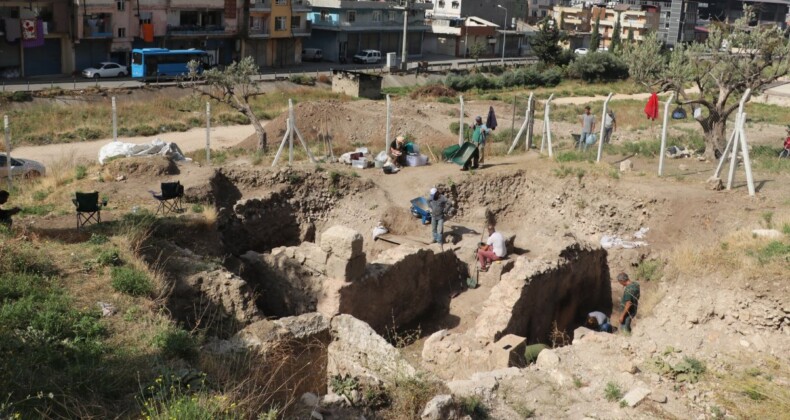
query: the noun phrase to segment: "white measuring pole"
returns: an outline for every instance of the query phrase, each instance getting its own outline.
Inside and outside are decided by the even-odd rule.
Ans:
[[[525,141],[525,151],[528,151],[531,146],[533,142],[534,108],[534,92],[531,92],[528,101],[526,114],[528,123],[527,126],[527,131]]]
[[[747,114],[743,113],[738,126],[739,134],[738,136],[740,140],[743,158],[745,173],[746,173],[747,185],[748,192],[750,196],[755,196],[755,189],[751,167],[749,152],[744,129]]]
[[[740,115],[736,114],[736,124],[723,152],[716,169],[713,178],[719,178],[725,162],[727,158],[727,155],[736,137],[738,132],[737,127],[741,117]]]
[[[459,96],[460,101],[460,105],[459,128],[459,133],[458,144],[460,147],[463,143],[464,139],[464,104],[463,95]]]
[[[507,153],[509,155],[514,150],[517,145],[519,139],[526,129],[529,121],[529,110],[528,108],[525,114],[525,119],[523,123],[515,137]],[[528,138],[525,138],[525,142],[528,141]]]
[[[9,191],[12,187],[12,170],[11,157],[10,136],[9,117],[6,115],[4,115],[4,126],[5,148],[6,159],[7,173],[8,185]]]
[[[207,163],[211,164],[210,163],[210,120],[211,117],[210,102],[207,101],[206,104],[206,157]]]
[[[730,165],[726,189],[730,190],[734,181],[734,176],[737,163],[737,155],[739,146],[742,146],[740,136],[742,131],[736,125],[736,134],[733,143],[732,153],[730,161]],[[749,100],[751,92],[751,89],[747,89],[739,102],[738,115],[735,122],[740,121],[741,124],[745,124],[744,112],[745,102]]]
[[[603,144],[604,138],[605,125],[608,108],[608,104],[612,97],[614,93],[610,93],[604,103],[602,114],[601,127],[600,132],[599,143],[597,153],[597,157],[596,162],[600,162],[602,155]],[[587,139],[581,139],[585,141]]]
[[[662,130],[659,160],[658,176],[661,177],[663,174],[663,170],[666,146],[667,129],[669,116],[669,108],[676,94],[673,92],[667,101],[665,105]]]
[[[292,101],[293,100],[289,99],[289,115],[288,122],[289,128],[288,126],[289,136],[288,140],[289,142],[289,167],[293,162],[293,148],[294,126],[294,118]]]
[[[387,154],[389,150],[390,139],[391,133],[391,101],[389,93],[386,97],[386,123],[385,146],[384,150]]]
[[[112,96],[112,125],[113,137],[113,141],[116,142],[118,141],[117,134],[117,114],[116,101],[116,97]]]
[[[553,156],[553,152],[551,132],[550,111],[550,103],[553,98],[554,94],[552,93],[548,99],[545,106],[545,113],[544,122],[546,129],[546,135],[547,141],[549,158]]]

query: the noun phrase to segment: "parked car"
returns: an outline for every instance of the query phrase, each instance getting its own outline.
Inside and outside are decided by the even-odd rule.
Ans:
[[[381,52],[376,50],[364,50],[357,54],[353,56],[353,61],[357,63],[380,63],[382,59]]]
[[[27,159],[16,158],[12,157],[11,160],[11,172],[13,177],[22,177],[31,178],[45,175],[46,170],[45,166],[39,162]],[[8,177],[7,162],[7,156],[4,154],[0,154],[0,178]]]
[[[314,61],[319,62],[323,60],[323,54],[321,49],[311,48],[306,48],[302,50],[301,57],[303,61]]]
[[[589,51],[588,48],[578,48],[574,50],[574,53],[578,55],[584,55],[588,54]]]
[[[129,74],[126,66],[111,62],[102,62],[91,67],[87,68],[82,71],[82,75],[87,78],[119,77],[127,76]]]

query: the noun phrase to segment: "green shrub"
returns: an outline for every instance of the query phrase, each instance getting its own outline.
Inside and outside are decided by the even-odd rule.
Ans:
[[[51,193],[48,191],[40,190],[33,193],[33,200],[36,201],[42,201],[46,199],[49,195]]]
[[[625,80],[629,74],[627,64],[616,55],[605,52],[593,52],[575,59],[568,67],[568,76],[574,78],[580,79],[589,83],[603,81]]]
[[[85,127],[80,127],[75,130],[75,135],[77,139],[84,140],[93,140],[102,138],[104,135],[103,131],[95,128]]]
[[[123,264],[122,260],[117,249],[107,249],[101,251],[96,259],[97,263],[103,266],[119,266]]]
[[[450,132],[455,135],[458,135],[460,124],[458,121],[455,121],[450,123],[449,128]],[[467,136],[471,136],[471,128],[469,124],[468,123],[464,123],[464,130],[463,137],[467,139]]]
[[[608,382],[604,390],[604,394],[607,401],[613,402],[619,400],[623,397],[623,394],[619,384],[612,382]]]
[[[75,178],[78,180],[84,179],[87,175],[87,168],[83,165],[77,165],[75,168]]]
[[[489,409],[485,405],[481,398],[475,395],[472,396],[462,397],[459,403],[463,413],[469,416],[473,419],[484,419],[488,418],[489,414]]]
[[[159,132],[165,133],[168,132],[183,132],[188,130],[189,128],[187,125],[179,122],[171,122],[169,123],[163,124],[159,126]]]
[[[448,104],[456,104],[457,102],[457,100],[455,98],[443,96],[437,99],[438,102]]]
[[[249,118],[245,115],[241,113],[237,112],[233,112],[229,113],[224,113],[220,114],[217,118],[218,122],[222,125],[243,125],[250,124]]]
[[[87,242],[92,245],[101,245],[106,243],[109,242],[109,238],[107,236],[100,234],[93,233]]]
[[[203,205],[196,203],[191,206],[192,213],[201,213],[205,210],[204,209]]]
[[[637,279],[644,280],[648,281],[657,280],[661,277],[663,265],[660,261],[656,260],[645,260],[640,262],[636,270]]]
[[[55,275],[57,271],[51,260],[44,254],[27,242],[2,242],[0,245],[0,275],[7,273],[15,273],[20,274],[25,273],[46,276]]]
[[[10,95],[9,100],[13,102],[23,102],[32,101],[32,95],[30,92],[22,91],[17,91]]]
[[[783,260],[789,263],[790,259],[790,244],[788,244],[775,240],[770,242],[765,246],[761,248],[757,251],[756,256],[759,262],[764,265],[770,263],[775,260]]]
[[[169,358],[180,358],[189,361],[196,360],[198,353],[198,344],[196,338],[189,332],[185,330],[177,328],[169,328],[159,332],[154,338],[153,343],[161,352],[164,357]]]
[[[595,159],[592,153],[587,152],[583,152],[575,150],[565,151],[558,153],[556,158],[558,162],[585,162],[583,161],[591,162]]]
[[[128,135],[135,136],[153,136],[158,134],[158,130],[153,127],[146,125],[139,125],[129,130]]]
[[[39,204],[35,205],[26,206],[21,209],[21,214],[29,215],[44,216],[50,213],[54,210],[55,206],[52,204]]]
[[[312,86],[315,85],[316,81],[315,77],[310,76],[302,74],[294,74],[289,77],[289,82],[300,85]]]
[[[111,284],[114,289],[120,292],[133,296],[144,296],[152,294],[154,290],[154,286],[152,282],[146,274],[140,271],[130,267],[114,267],[111,272]]]

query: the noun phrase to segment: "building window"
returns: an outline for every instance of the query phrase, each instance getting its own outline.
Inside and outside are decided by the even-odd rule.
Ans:
[[[453,1],[451,4],[452,9],[458,9],[460,4],[458,1]]]
[[[294,28],[300,28],[301,26],[301,17],[299,16],[292,16],[291,19],[291,27]]]
[[[283,31],[287,30],[286,17],[275,17],[275,30],[278,31]]]
[[[372,12],[372,18],[373,22],[381,22],[382,20],[382,12],[377,10]]]
[[[397,18],[397,16],[396,12],[392,11],[389,11],[388,14],[388,21],[393,22],[395,22]]]
[[[352,11],[347,11],[347,21],[351,23],[352,23],[356,21],[356,11]]]
[[[276,4],[279,5],[286,5],[288,0],[276,0]]]
[[[443,0],[439,0],[438,5],[440,8],[444,8],[445,6],[445,1]]]
[[[117,1],[116,4],[117,10],[120,11],[125,11],[125,1]]]
[[[329,14],[326,10],[320,12],[320,20],[321,22],[325,22],[329,20]]]
[[[125,38],[126,36],[126,32],[125,28],[121,27],[118,28],[118,33],[117,37],[120,38]]]

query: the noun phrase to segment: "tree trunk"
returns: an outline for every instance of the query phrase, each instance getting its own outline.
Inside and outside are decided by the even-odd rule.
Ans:
[[[718,114],[714,114],[703,120],[699,120],[704,132],[705,149],[704,156],[710,160],[715,160],[723,153],[726,146],[727,139],[726,136],[726,119],[719,117]]]
[[[266,134],[260,122],[251,109],[248,107],[249,112],[245,112],[250,120],[250,122],[253,126],[255,130],[258,140],[257,148],[259,153],[266,153],[268,150],[268,143]]]

